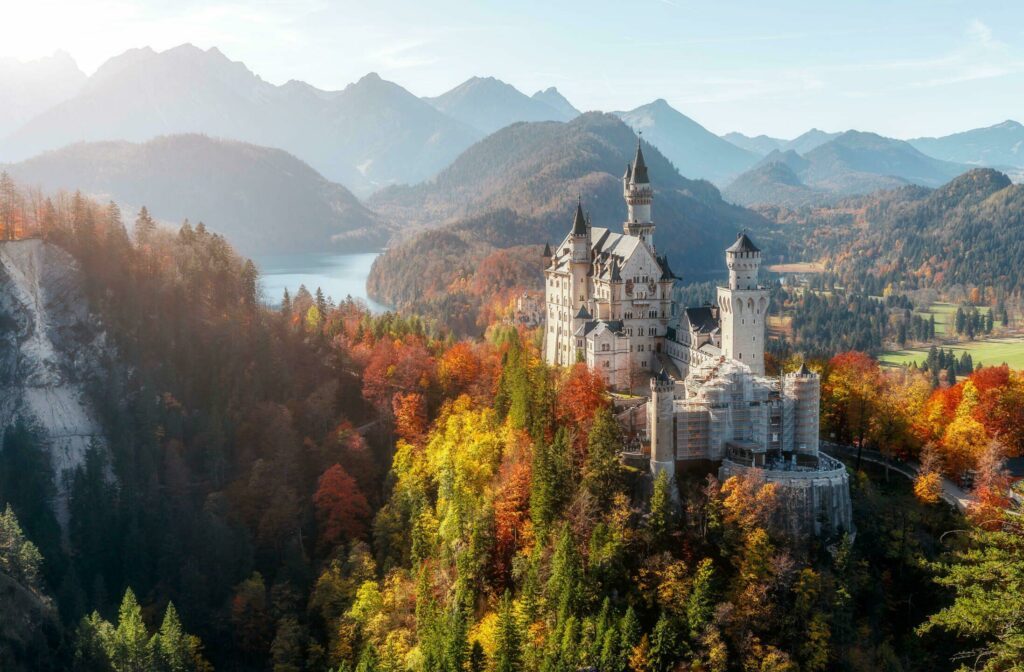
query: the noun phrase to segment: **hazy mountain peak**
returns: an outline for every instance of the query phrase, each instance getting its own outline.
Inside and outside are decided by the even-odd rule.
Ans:
[[[535,92],[532,97],[535,100],[542,102],[546,104],[565,116],[566,119],[571,119],[579,115],[580,111],[573,105],[560,93],[556,87],[552,86],[544,90]]]
[[[1024,167],[1024,126],[1014,120],[1007,120],[991,126],[964,131],[941,137],[925,137],[908,140],[911,145],[928,155],[939,159],[962,162],[977,165],[1001,167],[1007,166]]]
[[[58,50],[50,56],[28,61],[0,58],[0,137],[4,136],[39,113],[77,94],[86,82],[86,75],[80,70],[72,57],[65,51]]]
[[[722,184],[747,169],[759,158],[758,154],[743,149],[712,133],[695,121],[671,106],[665,99],[660,98],[630,111],[614,113],[635,131],[644,133],[644,139],[656,146],[686,177],[707,179]]]
[[[485,133],[490,133],[516,122],[523,121],[567,120],[576,115],[567,113],[564,108],[569,103],[563,99],[561,104],[550,105],[541,97],[529,97],[511,85],[492,76],[484,77],[474,76],[442,95],[424,99],[440,111]]]

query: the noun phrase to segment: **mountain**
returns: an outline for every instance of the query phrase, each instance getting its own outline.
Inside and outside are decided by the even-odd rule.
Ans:
[[[638,137],[615,115],[586,113],[569,122],[539,122],[511,125],[477,143],[434,179],[421,185],[388,188],[374,195],[367,204],[389,220],[407,222],[405,238],[395,241],[375,263],[367,285],[372,297],[394,306],[408,307],[435,316],[480,309],[479,297],[469,296],[465,287],[477,285],[473,269],[481,269],[488,258],[510,275],[523,273],[519,246],[530,246],[538,264],[527,275],[536,282],[540,281],[539,254],[544,241],[558,243],[569,229],[578,194],[595,225],[620,230],[625,213],[621,177],[625,164],[634,159]],[[735,238],[736,230],[749,229],[770,254],[775,233],[768,221],[743,208],[726,203],[711,183],[683,178],[657,148],[645,141],[642,146],[655,194],[654,215],[657,226],[655,238],[659,252],[666,254],[677,274],[690,280],[714,277],[721,265],[722,252]],[[511,258],[497,254],[508,249]]]
[[[788,213],[788,223],[806,259],[824,261],[836,275],[837,285],[862,286],[870,278],[879,290],[887,286],[903,290],[957,287],[997,287],[1011,297],[1024,287],[1017,263],[1024,253],[1024,185],[1013,184],[1006,175],[992,169],[980,168],[968,171],[934,190],[913,186],[844,199],[833,206]]]
[[[764,161],[741,175],[722,191],[723,198],[735,204],[744,206],[767,205],[783,205],[794,208],[809,205],[814,205],[827,201],[829,197],[827,193],[807,186],[799,178],[788,161]],[[777,149],[773,154],[780,155]]]
[[[783,139],[771,137],[766,135],[750,136],[737,132],[729,132],[721,137],[740,148],[761,155],[766,155],[772,151],[784,148],[788,141]]]
[[[49,57],[23,62],[12,59],[0,59],[0,137],[5,136],[30,119],[48,108],[77,94],[86,81],[86,77],[67,52],[59,51]]]
[[[998,124],[940,137],[925,137],[908,140],[910,144],[927,155],[944,160],[984,166],[1003,166],[1024,167],[1024,125],[1011,119]]]
[[[712,133],[696,122],[674,109],[663,98],[630,111],[612,113],[620,118],[636,132],[643,132],[644,139],[656,146],[675,166],[681,174],[694,179],[706,179],[719,184],[725,183],[754,164],[759,157],[756,153],[740,148]]]
[[[110,140],[145,141],[165,134],[200,133],[283,149],[301,158],[323,174],[364,194],[386,184],[419,181],[437,172],[482,134],[444,115],[405,90],[372,74],[338,92],[325,92],[298,81],[275,87],[214,48],[205,51],[188,44],[159,53],[148,48],[131,50],[106,62],[86,83],[79,94],[35,117],[0,143],[0,160],[15,161],[76,142]]]
[[[804,154],[808,164],[799,174],[804,183],[839,193],[864,193],[880,188],[889,188],[906,182],[926,186],[938,186],[966,171],[969,167],[928,157],[906,142],[866,132],[848,131]]]
[[[799,154],[804,154],[826,143],[839,137],[842,134],[837,132],[832,133],[813,128],[799,136],[787,142],[780,149],[785,150],[792,150]]]
[[[544,90],[535,92],[531,97],[536,100],[546,104],[564,116],[565,121],[577,117],[581,112],[576,108],[554,87],[550,87]]]
[[[145,205],[156,218],[177,223],[188,217],[194,223],[201,221],[249,254],[272,251],[308,251],[324,249],[333,243],[366,248],[380,247],[390,235],[387,226],[342,186],[328,181],[310,167],[284,151],[233,141],[218,140],[199,135],[164,136],[141,144],[120,141],[76,144],[6,167],[14,178],[25,185],[38,185],[47,190],[76,189],[116,201],[129,212]]]
[[[578,114],[556,90],[550,89],[531,98],[512,86],[493,77],[474,77],[440,96],[424,99],[441,112],[476,129],[486,135],[517,122],[543,121],[550,120],[567,121]],[[555,105],[548,104],[549,99],[554,101]]]

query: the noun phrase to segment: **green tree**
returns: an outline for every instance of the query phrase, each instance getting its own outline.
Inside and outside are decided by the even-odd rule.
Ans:
[[[541,439],[536,442],[533,450],[530,502],[531,517],[538,539],[544,539],[565,500],[569,484],[569,440],[565,428],[560,428],[550,444]]]
[[[988,672],[1018,671],[1024,668],[1024,589],[1024,529],[1019,521],[1006,515],[995,530],[974,525],[967,534],[966,545],[952,553],[950,559],[936,566],[938,584],[953,589],[954,599],[951,605],[932,615],[917,631],[924,633],[939,628],[980,644],[963,654],[975,663],[973,669]]]
[[[515,615],[511,594],[506,591],[501,603],[498,614],[494,667],[494,672],[520,672],[523,668],[522,659],[520,627]]]
[[[582,605],[582,585],[583,577],[582,564],[569,524],[563,524],[551,563],[551,571],[547,586],[547,596],[550,604],[556,607],[559,622],[563,622],[567,617],[578,612]]]
[[[686,615],[691,638],[695,639],[700,636],[706,626],[711,623],[716,597],[714,584],[715,578],[713,563],[710,558],[704,558],[699,562],[693,576],[689,594],[687,598]]]
[[[609,407],[597,410],[588,438],[586,459],[583,470],[583,484],[595,499],[602,509],[606,508],[615,492],[619,489],[622,477],[622,468],[619,456],[622,449],[622,440],[619,425]]]
[[[653,492],[649,504],[649,512],[647,522],[647,531],[649,542],[652,548],[664,548],[674,528],[675,513],[671,488],[673,482],[666,471],[659,471],[654,480]]]
[[[0,570],[22,585],[38,593],[42,592],[40,569],[43,558],[35,545],[25,537],[17,518],[11,506],[7,505],[4,511],[0,516]]]
[[[152,668],[154,653],[151,638],[142,619],[141,608],[132,590],[127,588],[118,613],[118,622],[116,628],[106,630],[105,649],[112,668],[116,672],[149,672]]]
[[[685,645],[682,640],[678,623],[668,612],[662,611],[651,635],[650,640],[649,658],[651,665],[651,672],[669,672],[682,657]]]

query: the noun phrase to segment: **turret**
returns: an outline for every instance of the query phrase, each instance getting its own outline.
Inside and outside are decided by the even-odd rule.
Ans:
[[[753,243],[745,232],[741,232],[734,243],[726,250],[726,260],[729,273],[729,287],[733,289],[753,290],[757,288],[759,270],[761,262],[761,251]]]
[[[675,452],[673,431],[674,397],[674,383],[663,369],[650,380],[651,395],[647,409],[651,450],[650,465],[652,473],[656,475],[662,471],[667,471],[670,477],[674,476],[675,464]]]
[[[542,255],[542,260],[543,268],[546,269],[551,265],[552,256],[552,252],[549,243],[545,243],[545,246]]]
[[[726,251],[726,262],[729,273],[728,287],[719,287],[716,293],[721,314],[721,339],[722,354],[726,357],[749,366],[755,375],[764,375],[764,355],[765,327],[769,298],[768,290],[759,286],[758,277],[762,254],[745,233],[740,233],[735,241]]]
[[[626,172],[623,177],[624,195],[627,205],[627,219],[624,225],[625,234],[640,237],[649,247],[654,248],[653,238],[655,226],[651,217],[653,194],[649,180],[647,167],[644,158],[639,138],[634,162],[627,166]]]

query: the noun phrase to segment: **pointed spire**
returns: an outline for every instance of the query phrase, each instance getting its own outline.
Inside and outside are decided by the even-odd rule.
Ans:
[[[587,221],[582,208],[581,196],[578,196],[578,203],[576,212],[574,218],[572,231],[573,235],[585,235],[587,232]]]
[[[550,244],[546,242],[545,245],[543,253],[543,257],[548,258],[550,258],[552,255]]]
[[[635,184],[648,184],[649,182],[647,167],[643,156],[641,144],[641,139],[638,135],[637,149],[632,169],[631,182]]]
[[[630,179],[632,174],[632,164],[627,162],[625,172],[623,176],[623,180],[627,183]]]
[[[803,361],[797,375],[805,376],[810,375],[810,371],[807,366],[805,361]]]

